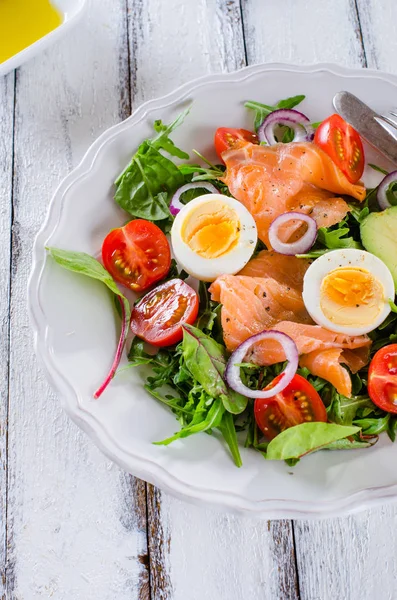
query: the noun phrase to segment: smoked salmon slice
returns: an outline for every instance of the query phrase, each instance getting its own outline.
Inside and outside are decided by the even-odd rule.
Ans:
[[[335,348],[342,349],[354,350],[358,348],[368,348],[371,344],[371,340],[367,335],[355,336],[349,336],[346,334],[332,332],[317,325],[306,324],[287,321],[280,321],[271,328],[284,333],[294,340],[297,346],[299,355],[304,355],[319,351]],[[259,343],[250,350],[250,355],[246,357],[250,361],[262,365],[268,365],[277,363],[285,360],[285,356],[279,344]]]
[[[250,260],[244,268],[238,274],[253,277],[260,277],[271,278],[288,287],[293,288],[302,292],[303,288],[303,281],[305,273],[310,265],[310,261],[302,258],[298,258],[294,256],[288,256],[271,251],[263,250],[258,253],[257,256]]]
[[[280,320],[284,319],[290,321],[297,320],[304,323],[312,323],[311,319],[305,308],[301,293],[292,287],[281,283],[272,278],[225,275],[221,275],[213,282],[209,289],[213,300],[222,303],[221,318],[225,344],[228,350],[232,351],[241,343],[249,337],[266,329],[271,329]]]
[[[340,222],[348,211],[348,206],[342,198],[333,198],[334,195],[348,195],[360,201],[364,200],[366,193],[365,186],[358,184],[351,184],[345,176],[336,166],[328,155],[311,142],[280,144],[269,147],[244,142],[240,142],[231,149],[223,153],[222,157],[226,165],[226,174],[223,179],[233,196],[243,203],[252,214],[256,222],[260,239],[269,247],[268,230],[272,221],[279,215],[292,210],[312,215],[320,226],[328,226]]]
[[[350,350],[339,348],[332,348],[324,350],[315,351],[305,355],[300,358],[300,366],[305,367],[314,375],[322,378],[330,382],[336,389],[341,394],[347,397],[351,397],[352,391],[352,384],[350,376],[344,365],[348,366],[354,374],[369,362],[369,346],[364,346],[354,350]]]

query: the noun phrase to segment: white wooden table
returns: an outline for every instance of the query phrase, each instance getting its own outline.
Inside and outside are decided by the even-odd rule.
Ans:
[[[92,0],[84,21],[58,45],[0,81],[0,541],[0,600],[291,600],[395,600],[397,596],[397,506],[390,506],[352,517],[319,522],[289,521],[259,522],[185,504],[128,475],[109,462],[67,418],[47,384],[33,354],[26,305],[26,287],[33,239],[43,220],[52,192],[60,180],[77,164],[92,141],[105,129],[128,116],[140,103],[168,91],[186,81],[209,72],[234,70],[250,63],[284,61],[303,63],[325,61],[397,72],[397,0]]]

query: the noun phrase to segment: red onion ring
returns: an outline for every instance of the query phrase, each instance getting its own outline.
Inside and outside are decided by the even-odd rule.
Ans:
[[[258,129],[257,134],[260,142],[265,142],[269,145],[274,145],[278,143],[275,137],[275,127],[278,125],[284,125],[289,127],[294,130],[294,137],[293,142],[301,142],[312,141],[314,135],[314,131],[307,116],[300,112],[292,109],[280,109],[272,112],[266,117]]]
[[[297,347],[295,343],[290,337],[283,333],[271,330],[268,330],[252,336],[240,345],[232,354],[228,361],[225,373],[225,379],[230,388],[248,398],[269,398],[274,396],[286,388],[293,378],[298,368],[299,356]],[[256,343],[265,340],[274,340],[280,343],[284,350],[288,364],[280,376],[280,380],[275,386],[270,389],[264,390],[253,390],[244,385],[240,376],[240,367],[238,365],[244,362],[244,358],[251,347]]]
[[[219,190],[215,186],[210,183],[202,181],[199,181],[186,184],[182,186],[176,191],[171,200],[169,208],[170,212],[175,217],[184,206],[185,205],[181,203],[180,198],[182,194],[191,189],[195,189],[199,188],[208,190],[209,193],[215,193],[219,194]]]
[[[269,228],[269,240],[270,244],[275,251],[281,254],[288,255],[305,254],[313,245],[317,235],[317,225],[314,219],[305,214],[297,212],[289,212],[278,216],[271,224]],[[284,224],[295,219],[307,223],[308,228],[301,238],[295,242],[287,243],[281,241],[278,236],[278,229]]]
[[[397,185],[397,171],[393,171],[384,177],[384,178],[379,185],[377,193],[377,200],[379,205],[382,210],[384,210],[393,206],[390,202],[387,196],[388,189],[391,184],[396,183]],[[397,192],[395,195],[397,201]]]

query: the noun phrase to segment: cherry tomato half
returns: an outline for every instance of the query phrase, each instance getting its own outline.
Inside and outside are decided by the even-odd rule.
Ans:
[[[370,397],[374,404],[385,411],[393,413],[397,413],[397,344],[391,344],[380,349],[373,358],[370,364],[368,376],[368,392]]]
[[[217,129],[215,134],[214,141],[215,149],[220,160],[222,160],[222,153],[229,149],[233,147],[237,141],[242,140],[257,144],[259,143],[256,135],[250,131],[243,129],[238,129],[221,127]]]
[[[312,422],[316,421],[327,422],[327,416],[326,409],[319,395],[312,385],[304,378],[300,375],[296,374],[288,386],[281,392],[275,396],[268,399],[256,398],[254,406],[254,413],[257,424],[268,441],[271,440],[287,428],[306,422]],[[275,385],[281,376],[278,376],[271,385]]]
[[[145,220],[137,219],[130,222],[123,227],[112,230],[106,237],[102,246],[102,258],[105,267],[116,281],[136,292],[144,291],[166,276],[170,268],[171,260],[170,247],[167,239],[163,232],[154,224]]]
[[[158,286],[143,297],[134,307],[131,317],[131,329],[134,334],[151,344],[159,347],[172,345],[180,341],[183,336],[182,324],[193,324],[197,317],[199,306],[198,294],[190,286],[180,279],[173,279]]]
[[[363,145],[360,136],[354,128],[345,121],[341,116],[334,114],[322,122],[315,132],[314,142],[328,154],[333,161],[346,176],[351,183],[356,183],[361,177],[363,173],[365,164],[365,159]]]

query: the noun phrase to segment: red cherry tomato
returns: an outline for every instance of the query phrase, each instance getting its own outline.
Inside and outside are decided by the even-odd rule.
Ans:
[[[230,149],[234,146],[237,141],[242,140],[257,144],[259,143],[256,135],[248,130],[242,129],[226,128],[222,127],[217,129],[215,134],[214,141],[215,149],[220,160],[222,160],[222,153]]]
[[[154,224],[145,220],[137,219],[130,222],[123,227],[112,230],[105,238],[102,248],[102,258],[105,267],[116,281],[136,292],[144,291],[166,276],[170,268],[171,260],[170,247],[167,239],[163,232]]]
[[[370,397],[374,404],[385,411],[393,413],[397,413],[397,344],[391,344],[380,349],[373,358],[370,364],[368,376],[368,392]]]
[[[365,164],[365,159],[363,145],[360,136],[354,128],[345,121],[341,116],[334,114],[322,122],[316,131],[315,135],[314,142],[328,154],[333,161],[346,176],[351,183],[356,183],[361,177],[363,173]]]
[[[193,324],[197,317],[199,306],[198,294],[190,286],[180,279],[173,279],[158,286],[143,297],[134,307],[131,317],[131,329],[134,334],[151,344],[159,347],[172,345],[180,341],[183,336],[182,324]]]
[[[275,396],[268,399],[263,399],[259,398],[255,400],[254,409],[255,418],[258,426],[261,430],[267,440],[271,440],[287,428],[306,422],[312,422],[316,421],[327,422],[327,416],[326,409],[319,395],[312,385],[304,378],[300,375],[296,374],[288,386],[281,392]],[[273,385],[279,380],[280,376],[274,380]]]

